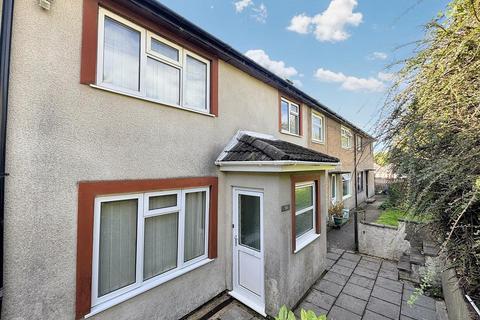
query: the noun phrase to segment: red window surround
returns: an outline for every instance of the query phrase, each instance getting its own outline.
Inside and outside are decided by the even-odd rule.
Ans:
[[[310,175],[291,175],[291,213],[292,235],[292,253],[294,253],[296,249],[296,236],[295,227],[296,223],[295,204],[295,187],[296,183],[313,181],[315,184],[315,196],[316,194],[315,203],[315,215],[316,223],[315,227],[317,235],[321,233],[321,216],[320,179],[319,175],[312,174]]]
[[[151,180],[132,180],[110,181],[86,182],[80,182],[78,186],[77,249],[76,290],[76,319],[80,319],[90,312],[91,304],[92,269],[93,241],[94,211],[94,201],[97,196],[128,193],[167,190],[197,187],[210,187],[210,198],[208,248],[208,255],[211,260],[217,257],[217,235],[218,223],[217,219],[218,203],[218,177],[199,177],[197,178],[182,178]]]
[[[175,33],[161,26],[160,22],[154,20],[154,17],[139,13],[138,8],[134,7],[126,1],[118,0],[83,0],[83,18],[82,37],[81,60],[80,83],[85,84],[95,84],[96,80],[97,53],[98,23],[98,10],[100,6],[121,16],[126,19],[167,39],[201,56],[210,61],[210,77],[211,81],[210,86],[210,113],[218,117],[218,58],[214,55],[188,42]]]

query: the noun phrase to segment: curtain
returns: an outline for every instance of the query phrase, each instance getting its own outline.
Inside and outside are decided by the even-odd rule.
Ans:
[[[180,103],[180,69],[171,66],[151,58],[147,58],[146,87],[146,95],[151,98],[170,104],[179,105]]]
[[[166,195],[149,197],[149,210],[161,209],[164,208],[173,207],[177,206],[177,194],[169,194],[171,195]]]
[[[132,200],[126,200],[101,203],[100,224],[99,263],[98,278],[98,295],[101,296],[136,282],[136,248],[138,200],[134,199]]]
[[[185,86],[185,104],[191,107],[202,109],[207,109],[206,101],[207,97],[207,64],[187,55],[186,58]]]
[[[178,211],[177,213],[165,214],[145,219],[144,234],[144,280],[148,279],[172,269],[176,268],[177,264],[178,246]]]
[[[184,261],[186,262],[202,255],[205,253],[205,230],[206,208],[206,192],[197,192],[193,193],[185,193],[185,229],[184,252]]]
[[[140,33],[135,30],[105,16],[104,34],[103,81],[117,86],[137,91],[139,90],[140,54]]]
[[[170,46],[155,39],[151,38],[151,49],[156,52],[170,59],[175,61],[179,61],[179,52],[177,49]]]
[[[313,229],[313,209],[312,209],[298,215],[296,215],[295,221],[296,237],[298,237]]]

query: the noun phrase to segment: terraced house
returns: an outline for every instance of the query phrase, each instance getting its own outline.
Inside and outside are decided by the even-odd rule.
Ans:
[[[178,319],[225,291],[261,314],[275,315],[281,305],[293,306],[325,269],[327,208],[332,202],[342,201],[350,208],[373,194],[372,137],[285,80],[273,74],[154,0],[3,1],[1,61],[2,155],[1,211],[4,219],[3,288],[2,319]]]

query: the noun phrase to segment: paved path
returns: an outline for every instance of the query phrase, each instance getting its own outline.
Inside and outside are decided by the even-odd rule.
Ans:
[[[353,251],[355,250],[354,233],[354,218],[352,214],[348,222],[339,229],[330,229],[327,234],[327,240],[329,248],[333,248]],[[381,213],[381,211],[378,207],[382,204],[385,199],[385,196],[375,196],[377,200],[374,203],[365,205],[365,219],[368,222],[372,222],[376,221],[378,217]],[[358,219],[361,220],[364,218],[362,213],[358,213]]]
[[[430,297],[420,296],[412,306],[406,303],[415,288],[398,280],[397,263],[335,249],[331,249],[327,255],[328,261],[328,271],[323,278],[317,281],[295,312],[298,316],[301,309],[313,310],[318,314],[327,314],[328,320],[393,320],[437,320],[437,302]]]

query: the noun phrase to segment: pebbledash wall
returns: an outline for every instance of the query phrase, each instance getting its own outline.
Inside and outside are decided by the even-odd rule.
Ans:
[[[237,130],[242,129],[271,134],[297,144],[307,146],[310,121],[303,121],[303,137],[279,134],[278,90],[219,60],[219,114],[216,118],[144,101],[82,85],[79,80],[82,31],[82,1],[55,1],[50,11],[41,10],[36,1],[15,1],[14,15],[7,144],[7,172],[11,175],[6,179],[4,282],[2,319],[73,319],[75,315],[78,185],[81,181],[219,176],[218,259],[107,310],[92,318],[105,319],[177,319],[229,287],[231,263],[231,211],[229,205],[230,190],[222,190],[228,179],[218,172],[213,161]],[[296,283],[295,277],[303,274],[305,256],[311,255],[314,269],[308,278],[322,271],[326,239],[323,226],[322,236],[299,256],[292,256],[288,250],[283,253],[300,273],[286,277],[288,283],[276,284],[267,280],[266,289],[283,289]],[[267,313],[278,306],[278,301],[286,300],[291,306],[306,288],[294,288],[294,295],[267,302]],[[283,239],[281,234],[274,234],[267,243],[266,254],[283,254],[272,243]],[[277,266],[267,266],[265,272],[282,276],[284,271]],[[278,227],[289,233],[288,221],[280,219]],[[307,119],[309,110],[303,106],[303,119]],[[284,241],[289,241],[291,235],[286,233]],[[280,190],[280,194],[286,194],[288,190]],[[323,182],[323,191],[329,188]],[[279,188],[288,188],[283,182]]]

